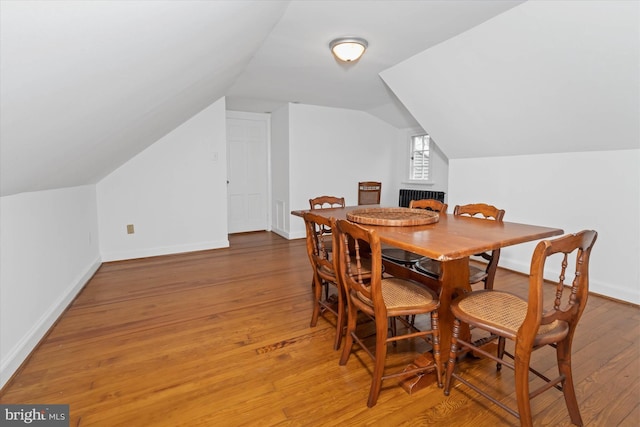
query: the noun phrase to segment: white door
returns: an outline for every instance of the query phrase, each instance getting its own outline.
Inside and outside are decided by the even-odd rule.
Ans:
[[[268,156],[269,118],[267,114],[232,112],[227,112],[228,206],[228,233],[236,233],[269,229],[268,214]]]

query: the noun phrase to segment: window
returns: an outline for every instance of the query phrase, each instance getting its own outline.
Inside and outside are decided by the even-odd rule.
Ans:
[[[410,160],[409,179],[414,180],[425,181],[429,180],[430,152],[430,139],[429,135],[423,134],[421,135],[415,135],[410,137]]]

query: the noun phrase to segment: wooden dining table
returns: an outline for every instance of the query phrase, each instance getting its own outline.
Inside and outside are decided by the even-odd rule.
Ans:
[[[457,289],[471,290],[469,283],[469,257],[476,254],[518,244],[564,234],[563,229],[510,222],[502,222],[452,214],[440,213],[437,222],[425,225],[394,226],[382,225],[362,225],[376,230],[381,243],[425,256],[441,262],[441,275],[439,279],[430,278],[410,269],[386,263],[385,271],[393,275],[416,280],[437,291],[440,299],[439,320],[442,350],[447,355],[449,350],[454,318],[450,310],[450,305]],[[326,218],[347,219],[347,214],[357,209],[379,207],[375,205],[342,207],[340,208],[314,209],[313,212]],[[290,213],[301,218],[308,210],[297,210]]]

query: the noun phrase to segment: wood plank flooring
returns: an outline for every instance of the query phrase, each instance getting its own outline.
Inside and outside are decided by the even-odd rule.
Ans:
[[[231,248],[103,264],[14,378],[0,391],[0,403],[70,404],[71,426],[408,426],[424,425],[489,427],[518,425],[517,420],[458,383],[447,398],[435,385],[409,395],[393,380],[385,381],[377,406],[366,408],[371,362],[362,351],[352,355],[346,366],[338,366],[339,353],[332,350],[334,319],[329,313],[315,328],[308,327],[311,315],[311,271],[303,240],[288,241],[269,232],[230,235]],[[582,416],[587,426],[640,426],[640,308],[591,296],[574,341],[574,374]],[[512,371],[505,369],[498,374],[492,361],[466,359],[459,365],[464,374],[497,389],[504,402],[515,406]],[[534,423],[538,426],[570,426],[561,392],[551,390],[533,400]],[[527,286],[526,276],[500,269],[495,286],[524,294]],[[393,348],[389,364],[401,367],[426,348],[421,343]],[[533,358],[539,369],[553,373],[555,359],[552,351],[542,349]]]

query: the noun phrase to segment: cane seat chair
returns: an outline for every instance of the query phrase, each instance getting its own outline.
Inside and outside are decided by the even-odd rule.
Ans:
[[[381,182],[373,181],[365,181],[363,182],[359,182],[358,187],[358,205],[364,205],[379,204],[381,196]]]
[[[321,216],[308,212],[303,215],[306,229],[306,241],[307,251],[313,271],[312,287],[313,293],[313,308],[310,326],[315,328],[320,315],[326,311],[333,313],[336,317],[336,332],[334,342],[334,349],[338,350],[342,339],[342,332],[345,322],[344,318],[345,314],[343,292],[338,284],[334,262],[330,256],[333,238],[331,231],[331,221]],[[334,288],[335,292],[330,294],[330,287]]]
[[[344,197],[328,196],[325,195],[309,199],[310,208],[313,209],[343,208],[346,206]],[[329,253],[332,251],[332,246],[333,245],[329,244],[326,249]],[[325,234],[329,234],[331,231],[328,229],[323,230]],[[331,243],[330,238],[329,241],[328,243]]]
[[[382,249],[382,258],[386,261],[388,261],[408,267],[410,267],[423,258],[423,256],[412,252],[397,248],[387,247]],[[435,199],[423,199],[419,200],[411,200],[408,208],[432,210],[431,211],[446,213],[448,205]]]
[[[490,252],[485,252],[474,255],[485,260],[486,264],[483,269],[475,265],[469,265],[469,283],[474,284],[482,282],[485,289],[493,289],[493,285],[500,255],[500,249],[496,249]],[[505,211],[494,206],[482,203],[477,204],[461,205],[454,206],[454,215],[475,217],[503,222]],[[427,275],[438,279],[441,275],[441,262],[432,259],[423,257],[415,263],[415,269]]]
[[[571,365],[571,346],[576,327],[587,302],[589,282],[589,263],[591,251],[598,234],[590,229],[578,233],[539,242],[532,255],[528,288],[528,301],[510,293],[497,290],[481,290],[468,293],[456,299],[450,307],[455,317],[444,394],[449,395],[453,377],[518,418],[522,426],[532,426],[531,400],[542,392],[555,387],[562,391],[571,421],[575,425],[583,425],[574,388]],[[499,366],[503,365],[515,370],[515,382],[517,411],[493,397],[455,372],[457,351],[461,347],[495,360]],[[459,338],[461,322],[513,341],[515,349],[513,355],[501,349],[497,357]],[[532,351],[548,346],[555,347],[559,375],[550,380],[530,366]],[[542,291],[546,286],[544,276],[545,268],[556,262],[551,271],[560,271],[559,278],[555,285],[555,291],[546,302]],[[530,392],[529,371],[544,380],[544,384]],[[569,274],[575,268],[574,276],[571,285],[564,286],[565,274]],[[503,361],[504,354],[514,360],[514,364]]]
[[[340,286],[336,276],[336,262],[335,257],[330,257],[329,248],[336,244],[335,237],[332,232],[334,220],[307,211],[303,216],[306,229],[306,241],[307,251],[313,271],[312,287],[313,291],[313,308],[310,326],[316,327],[319,316],[327,311],[333,313],[336,319],[336,332],[334,342],[334,350],[339,349],[341,343],[346,320],[344,292]],[[370,276],[370,263],[364,261],[362,274],[367,280]],[[334,292],[330,292],[331,287]]]
[[[374,365],[367,406],[372,408],[377,402],[383,380],[406,375],[436,370],[438,387],[442,387],[438,317],[439,300],[434,292],[416,282],[388,276],[383,278],[380,240],[375,230],[369,230],[357,224],[344,220],[338,220],[336,226],[337,240],[338,278],[345,291],[348,309],[346,337],[339,364],[346,365],[355,343],[373,359]],[[427,340],[430,336],[435,364],[393,373],[384,372],[388,344],[407,339],[420,338]],[[359,312],[373,319],[375,326],[375,348],[372,353],[364,341],[370,334],[357,328]],[[420,314],[430,315],[430,329],[421,331],[405,320],[405,317]],[[406,331],[390,331],[389,325],[398,319],[407,327]],[[371,273],[368,281],[362,273],[365,259],[370,259]]]

